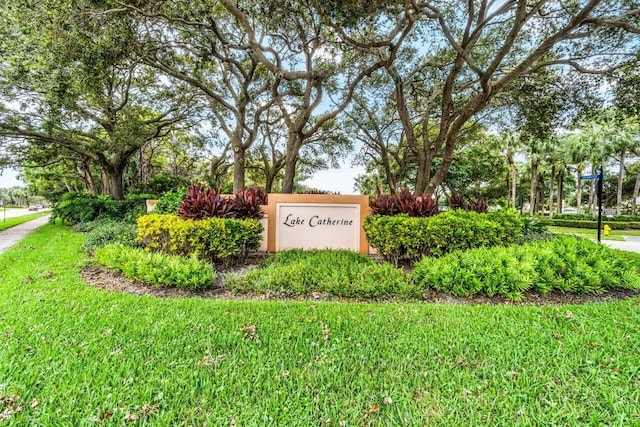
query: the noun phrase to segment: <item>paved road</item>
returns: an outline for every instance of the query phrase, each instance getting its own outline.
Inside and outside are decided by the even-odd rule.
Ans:
[[[626,241],[602,240],[602,244],[612,248],[624,250],[634,252],[640,252],[640,241],[636,238],[625,236]]]
[[[18,242],[31,232],[46,224],[49,220],[50,215],[46,215],[39,218],[4,230],[0,231],[0,253],[1,253]]]
[[[36,213],[38,213],[27,209],[11,208],[7,208],[6,210],[6,214],[5,213],[5,209],[4,208],[0,208],[0,223],[5,217],[5,215],[7,219],[17,217],[24,216]],[[38,212],[41,212],[44,210],[39,210]]]

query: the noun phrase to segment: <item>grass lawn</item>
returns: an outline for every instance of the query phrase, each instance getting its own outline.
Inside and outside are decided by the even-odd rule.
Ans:
[[[38,218],[50,212],[41,212],[18,217],[8,218],[4,221],[0,219],[0,231],[21,224]],[[0,216],[1,218],[2,212],[0,209]]]
[[[640,425],[640,299],[573,306],[491,306],[207,300],[196,298],[161,299],[100,291],[83,284],[77,273],[87,261],[80,247],[83,236],[61,226],[47,225],[0,256],[0,418],[10,425],[258,425],[455,425]]]
[[[547,226],[547,228],[550,232],[558,234],[574,235],[585,238],[592,239],[597,239],[597,229],[585,229],[568,227],[552,226]],[[608,236],[605,236],[603,231],[601,234],[601,239],[604,240],[624,241],[625,239],[621,236],[628,235],[640,235],[637,230],[633,231],[617,230],[612,230]]]

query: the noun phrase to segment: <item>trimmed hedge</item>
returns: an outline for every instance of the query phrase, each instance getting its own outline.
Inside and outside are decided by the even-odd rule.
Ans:
[[[597,220],[597,214],[571,214],[567,213],[563,214],[554,213],[553,219],[579,221],[583,220],[588,221],[592,221]],[[640,222],[640,215],[614,215],[610,217],[606,216],[606,221],[623,222]],[[603,220],[605,217],[603,214]]]
[[[598,221],[574,220],[554,219],[539,219],[538,222],[543,225],[548,226],[557,226],[588,229],[597,229]],[[603,218],[602,223],[603,227],[606,223],[613,230],[640,229],[640,222],[632,222],[612,221]]]
[[[247,257],[249,250],[256,250],[260,244],[263,227],[258,220],[243,220],[220,218],[210,218],[202,220],[192,220],[184,219],[172,214],[151,214],[138,218],[138,234],[137,241],[150,251],[158,251],[185,256],[192,256],[215,263],[222,263],[226,265],[243,261]]]
[[[515,210],[504,210],[487,213],[478,213],[452,209],[436,216],[420,218],[403,215],[389,216],[368,216],[365,220],[364,227],[369,244],[377,250],[378,254],[397,267],[399,259],[405,256],[415,262],[425,256],[441,256],[455,250],[462,250],[485,246],[515,243],[522,234],[522,220]]]
[[[204,289],[213,283],[217,276],[210,264],[199,260],[194,257],[188,258],[158,253],[149,253],[141,249],[133,248],[118,244],[111,244],[95,250],[95,261],[109,269],[120,271],[129,278],[158,286],[168,286],[193,290]]]
[[[640,277],[631,266],[611,249],[587,240],[576,239],[568,236],[557,236],[554,240],[506,247],[484,248],[455,252],[438,259],[426,257],[416,265],[409,279],[415,284],[425,289],[431,288],[457,296],[469,296],[479,294],[491,297],[499,296],[517,300],[522,298],[522,293],[529,290],[545,293],[553,290],[576,293],[600,293],[612,288],[640,288]]]
[[[316,292],[340,297],[363,298],[398,297],[417,297],[416,288],[409,285],[402,270],[394,268],[388,264],[378,264],[367,256],[345,250],[289,250],[274,254],[264,261],[260,267],[249,271],[242,276],[228,275],[225,282],[234,292],[264,292],[273,291],[291,295],[305,295]]]

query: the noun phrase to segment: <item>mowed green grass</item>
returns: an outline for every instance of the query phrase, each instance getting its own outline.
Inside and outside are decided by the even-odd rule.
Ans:
[[[88,261],[80,249],[82,236],[64,227],[47,225],[0,257],[0,420],[8,425],[236,425],[240,426],[291,425],[452,425],[640,425],[640,300],[567,306],[473,306],[416,304],[214,300],[195,298],[164,299],[101,291],[84,284],[77,273]]]
[[[8,218],[6,220],[0,219],[0,231],[38,218],[48,213],[46,212],[39,212],[41,213],[36,213],[18,217]],[[0,208],[0,218],[2,218],[2,211]]]
[[[548,226],[547,228],[550,232],[558,234],[574,235],[577,236],[590,239],[597,239],[597,229],[585,229],[568,227]],[[601,240],[607,240],[622,241],[626,240],[621,236],[628,235],[640,235],[637,231],[611,230],[609,235],[605,235],[603,231],[601,233]]]

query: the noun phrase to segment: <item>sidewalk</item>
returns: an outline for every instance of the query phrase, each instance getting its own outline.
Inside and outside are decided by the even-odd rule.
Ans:
[[[0,254],[7,250],[10,247],[17,243],[30,233],[48,223],[50,215],[46,215],[36,219],[4,230],[0,231]]]
[[[640,252],[640,241],[635,239],[631,240],[621,241],[605,240],[601,240],[602,244],[611,248],[623,250],[633,252]],[[629,239],[630,237],[624,236],[625,239]],[[594,239],[593,241],[598,241]]]

